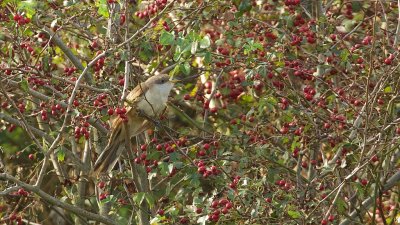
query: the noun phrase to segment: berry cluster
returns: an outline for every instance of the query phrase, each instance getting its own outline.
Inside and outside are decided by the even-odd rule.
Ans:
[[[167,0],[156,0],[155,2],[147,6],[147,7],[145,10],[139,11],[135,13],[136,16],[141,19],[145,18],[149,16],[155,15],[158,11],[164,9],[167,3]]]
[[[75,130],[74,134],[75,132],[75,138],[78,139],[83,136],[84,136],[86,140],[87,139],[89,138],[89,131],[88,126],[89,128],[89,123],[87,122],[85,122],[81,125],[83,126],[76,126],[74,132]]]
[[[212,207],[213,211],[209,216],[209,220],[214,222],[218,222],[219,218],[220,220],[220,215],[221,213],[226,214],[230,211],[229,210],[233,208],[233,203],[228,200],[228,199],[223,198],[219,200],[214,200],[211,204],[211,209]],[[220,209],[221,208],[223,209]]]
[[[19,14],[15,14],[13,18],[16,23],[17,21],[18,26],[22,26],[31,22],[30,18],[24,17],[23,16]]]

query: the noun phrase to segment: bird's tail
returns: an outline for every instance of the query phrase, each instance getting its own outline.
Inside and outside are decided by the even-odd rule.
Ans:
[[[112,133],[109,141],[107,145],[103,151],[99,156],[94,165],[94,172],[98,175],[104,173],[104,174],[108,174],[113,168],[114,167],[123,151],[124,147],[124,138],[120,136],[123,135],[123,126],[119,125]]]

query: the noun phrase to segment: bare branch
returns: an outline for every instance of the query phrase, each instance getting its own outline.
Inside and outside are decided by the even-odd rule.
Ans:
[[[59,36],[52,31],[52,30],[45,26],[44,26],[43,30],[49,34],[52,38],[52,42],[56,44],[64,53],[70,60],[74,65],[77,68],[82,71],[84,70],[84,67],[80,61],[64,43]],[[93,83],[93,78],[91,74],[89,73],[85,73],[85,79],[86,83],[91,84]]]
[[[353,224],[354,221],[351,221],[354,219],[361,213],[365,212],[371,204],[375,202],[375,198],[371,197],[370,197],[363,201],[363,202],[361,206],[357,209],[352,212],[349,216],[350,217],[346,219],[341,222],[340,225],[344,225]],[[399,184],[400,180],[400,171],[398,171],[391,177],[390,177],[384,186],[382,191],[384,192],[389,190],[395,186]]]
[[[31,185],[23,182],[18,179],[15,177],[5,173],[1,173],[0,175],[0,179],[2,180],[6,180],[11,181],[15,183],[23,188],[27,191],[35,193],[45,201],[53,205],[58,206],[64,209],[74,213],[77,215],[85,217],[92,220],[104,223],[105,224],[114,225],[118,224],[116,222],[110,219],[87,211],[83,209],[61,201],[58,199],[46,193],[36,186]]]

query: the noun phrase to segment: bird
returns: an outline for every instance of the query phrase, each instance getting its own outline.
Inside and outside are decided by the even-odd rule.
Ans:
[[[126,108],[125,116],[120,116],[113,120],[111,126],[111,133],[107,144],[95,162],[93,169],[96,175],[110,173],[117,162],[125,147],[125,139],[127,138],[126,129],[128,126],[129,130],[129,138],[136,136],[150,128],[152,123],[148,118],[159,116],[165,110],[169,95],[174,85],[178,80],[172,80],[168,74],[159,74],[151,77],[136,86],[127,96],[124,104]],[[128,123],[125,126],[124,123]]]

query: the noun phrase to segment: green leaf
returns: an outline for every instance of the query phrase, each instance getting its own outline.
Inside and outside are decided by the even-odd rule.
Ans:
[[[200,186],[200,182],[198,173],[195,173],[191,175],[190,178],[190,182],[191,186],[195,187],[199,187]]]
[[[98,14],[104,17],[105,18],[109,18],[109,14],[107,6],[107,4],[106,0],[97,0],[95,3],[96,7],[98,7]]]
[[[154,196],[152,194],[148,193],[146,193],[145,196],[146,201],[149,205],[151,209],[154,205],[155,201],[155,200]]]
[[[7,5],[8,3],[15,2],[15,0],[3,0],[1,1],[0,2],[1,6],[3,6],[3,7]]]
[[[158,167],[160,170],[160,174],[163,176],[167,176],[168,174],[168,164],[166,162],[163,162],[159,163]]]
[[[168,167],[168,171],[170,174],[173,170],[174,166],[173,164],[169,164]]]
[[[145,193],[143,192],[139,192],[135,194],[134,194],[133,198],[132,198],[135,203],[139,205],[142,203],[145,197]]]
[[[301,213],[297,211],[288,210],[288,212],[287,212],[290,217],[294,219],[300,218],[301,217]]]
[[[243,13],[244,12],[250,11],[252,7],[251,2],[250,0],[242,0],[240,4],[238,10],[239,8],[239,12]]]
[[[211,62],[211,53],[210,52],[206,52],[204,56],[204,63],[206,64],[210,64]]]
[[[178,74],[179,73],[179,69],[180,65],[178,63],[174,68],[169,74],[170,76],[174,76]]]
[[[388,86],[384,88],[384,93],[391,93],[392,91],[392,87],[390,86]]]
[[[23,79],[20,84],[21,89],[25,92],[28,92],[29,88],[29,85],[27,80]]]
[[[208,35],[204,36],[200,41],[200,48],[204,49],[209,47],[211,44],[211,43],[210,39]]]
[[[340,57],[342,62],[343,62],[347,61],[349,56],[350,56],[350,52],[346,49],[345,48],[342,52],[341,50]]]
[[[37,3],[35,0],[27,0],[25,1],[20,1],[18,4],[18,9],[26,12],[26,16],[29,18],[33,18],[31,17],[36,13],[36,9]]]
[[[65,153],[63,149],[59,149],[57,152],[57,158],[59,162],[63,162],[65,158]]]
[[[188,62],[184,62],[186,63],[180,65],[180,71],[182,71],[185,75],[189,75],[191,70],[190,65]]]
[[[338,198],[335,203],[335,204],[337,208],[338,212],[343,213],[345,212],[346,208],[346,203],[342,198]]]
[[[175,39],[174,35],[168,32],[164,31],[163,31],[160,36],[160,39],[159,40],[160,44],[165,46],[166,45],[172,45],[174,43]]]
[[[197,51],[198,46],[198,42],[197,41],[193,41],[195,42],[192,42],[191,49],[191,54],[195,54]]]
[[[49,57],[50,56],[47,55],[43,56],[42,63],[43,69],[45,72],[49,72],[50,68],[49,67]]]

